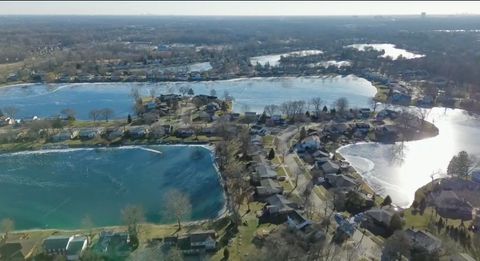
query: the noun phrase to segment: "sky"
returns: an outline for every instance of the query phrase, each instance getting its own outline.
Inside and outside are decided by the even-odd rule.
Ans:
[[[0,6],[0,15],[196,15],[226,16],[230,15],[247,16],[265,16],[340,15],[418,15],[422,12],[429,14],[480,14],[480,2],[466,1],[349,1],[303,1],[299,2],[291,1],[198,1],[164,1],[160,2],[146,1],[135,2],[131,1],[116,2],[112,1],[31,1],[18,2],[12,1],[1,1]]]

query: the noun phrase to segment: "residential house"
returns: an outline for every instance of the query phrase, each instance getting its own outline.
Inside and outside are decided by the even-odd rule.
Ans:
[[[44,252],[48,255],[66,255],[67,250],[67,246],[71,238],[72,237],[66,236],[50,236],[43,241],[43,248]]]
[[[257,119],[257,113],[255,112],[245,112],[244,115],[246,120],[251,121],[256,121]]]
[[[82,140],[88,140],[93,139],[101,135],[104,131],[104,129],[102,128],[83,128],[78,131],[78,137]]]
[[[122,128],[118,128],[113,130],[108,133],[107,138],[110,140],[114,140],[120,138],[122,138],[124,134],[124,129]]]
[[[263,208],[261,217],[259,218],[260,223],[265,223],[282,224],[288,221],[287,215],[294,211],[299,206],[292,202],[287,199],[282,195],[278,194],[273,195],[268,197],[264,200],[266,204]]]
[[[361,226],[367,229],[371,232],[376,235],[386,236],[390,235],[393,231],[391,231],[391,221],[396,212],[389,209],[381,208],[377,208],[375,209],[371,209],[367,211],[363,212],[365,219],[362,221]]]
[[[196,133],[195,132],[193,129],[187,128],[183,128],[185,129],[177,129],[175,132],[175,136],[181,138],[187,138],[192,136]]]
[[[51,139],[54,142],[61,142],[66,141],[72,139],[72,133],[71,133],[68,131],[62,131],[52,136]]]
[[[205,111],[200,111],[198,114],[198,115],[197,119],[202,121],[209,122],[212,120],[212,115]]]
[[[66,256],[67,260],[79,260],[82,253],[86,248],[88,243],[87,237],[81,236],[52,236],[45,239],[43,243],[43,247],[44,251],[47,255],[59,255]]]
[[[128,136],[134,139],[141,139],[147,137],[147,136],[149,133],[149,126],[147,125],[143,125],[141,126],[128,126],[126,127],[126,131],[128,134]]]
[[[66,254],[67,260],[79,260],[83,252],[87,247],[88,243],[88,241],[87,237],[83,236],[73,236],[69,241],[66,247],[67,249]]]
[[[298,230],[304,230],[307,226],[311,225],[311,221],[308,220],[299,213],[297,212],[299,211],[293,211],[287,215],[287,223],[290,228]]]
[[[302,140],[301,145],[304,150],[310,151],[314,151],[320,148],[320,144],[321,145],[319,136],[315,135],[314,135],[306,137]]]
[[[168,236],[163,238],[163,244],[167,246],[172,246],[177,245],[178,240],[178,236]]]
[[[370,117],[371,112],[370,108],[362,108],[360,109],[359,109],[358,113],[360,114],[362,118],[366,119]]]
[[[333,187],[339,188],[344,187],[356,187],[359,185],[357,181],[355,180],[354,179],[342,174],[338,175],[339,174],[328,174],[326,175],[325,176],[325,181],[330,185]]]
[[[410,229],[405,230],[405,234],[409,241],[413,246],[419,247],[425,250],[429,253],[434,253],[440,250],[442,246],[442,241],[430,233],[426,231],[414,229]]]
[[[472,219],[473,208],[471,204],[463,199],[460,199],[454,191],[448,190],[442,190],[438,193],[434,193],[432,196],[433,200],[433,204],[436,210],[439,215],[445,218],[455,219],[470,220]]]
[[[18,261],[22,261],[25,260],[25,256],[23,252],[23,248],[20,242],[7,242],[9,243],[4,243],[0,244],[0,260]]]
[[[18,81],[18,75],[15,73],[10,73],[7,78],[7,81]]]
[[[322,171],[324,175],[332,174],[336,174],[339,173],[340,168],[338,164],[334,163],[330,160],[328,159],[326,162],[322,163],[319,165],[317,165],[320,170]],[[318,164],[321,161],[317,161]]]
[[[255,167],[255,172],[253,176],[252,174],[252,180],[254,184],[260,184],[260,181],[264,179],[276,179],[277,177],[277,173],[268,166],[265,164],[260,164]]]
[[[220,106],[217,102],[212,102],[208,103],[205,107],[205,111],[209,113],[216,113],[214,112],[219,111],[221,107]]]
[[[211,230],[207,231],[197,232],[192,233],[189,235],[190,241],[190,246],[193,248],[202,248],[208,251],[209,250],[215,250],[216,248],[216,235],[215,231]]]
[[[100,234],[98,244],[99,250],[100,252],[115,256],[125,256],[129,255],[131,249],[130,246],[130,237],[128,233],[124,232],[111,232],[102,231]]]
[[[410,105],[411,101],[411,97],[410,95],[399,90],[392,90],[390,95],[389,97],[389,101],[393,104],[403,105],[406,106]]]
[[[282,194],[283,192],[283,187],[277,182],[271,179],[263,179],[261,180],[260,181],[260,186],[257,186],[255,190],[256,192],[256,197],[261,200],[266,198],[275,194]]]

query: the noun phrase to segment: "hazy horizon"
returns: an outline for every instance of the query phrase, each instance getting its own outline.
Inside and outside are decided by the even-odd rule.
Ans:
[[[420,15],[423,11],[428,15],[480,15],[480,2],[455,1],[438,1],[434,2],[426,1],[396,1],[392,2],[382,1],[344,1],[340,2],[324,1],[312,2],[302,1],[296,2],[292,1],[286,2],[263,1],[255,2],[236,1],[228,2],[189,1],[179,2],[172,1],[158,2],[111,2],[105,1],[93,2],[89,1],[77,2],[34,1],[18,2],[0,2],[0,15],[91,15],[136,16],[141,15],[164,16],[362,16],[385,15]]]

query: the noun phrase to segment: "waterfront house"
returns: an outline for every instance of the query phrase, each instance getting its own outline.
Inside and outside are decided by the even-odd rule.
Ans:
[[[108,132],[108,135],[107,136],[109,140],[114,140],[120,138],[122,138],[124,134],[124,129],[122,128],[118,128],[120,129],[111,130],[113,131]]]
[[[56,255],[66,256],[67,260],[79,260],[80,257],[83,251],[86,249],[88,241],[87,237],[81,236],[52,236],[45,239],[43,243],[43,249],[46,254],[55,256]]]
[[[70,238],[66,247],[67,248],[66,253],[67,260],[79,260],[83,252],[87,247],[88,243],[88,241],[87,237],[83,236],[74,236]]]
[[[405,234],[411,245],[417,247],[421,248],[425,250],[429,253],[434,253],[440,250],[442,246],[442,241],[430,233],[426,231],[414,229],[410,229],[405,230]]]
[[[441,190],[440,192],[432,194],[433,204],[436,210],[439,215],[445,218],[455,219],[470,220],[472,219],[473,208],[471,204],[464,199],[460,199],[454,191],[448,190]]]
[[[124,232],[111,232],[101,231],[97,245],[100,251],[101,252],[106,253],[113,256],[127,256],[130,252],[131,248],[130,247],[130,237],[128,233]]]
[[[45,254],[50,255],[66,255],[67,250],[67,246],[71,237],[67,236],[50,236],[43,241],[43,249]]]
[[[358,182],[355,180],[354,179],[342,174],[338,175],[339,174],[329,174],[325,175],[325,180],[330,186],[338,188],[343,187],[356,187],[358,186]]]
[[[290,228],[298,230],[304,230],[307,226],[311,225],[311,222],[304,217],[299,213],[297,211],[293,211],[287,215],[287,223],[289,227]]]
[[[323,173],[325,175],[331,174],[335,174],[339,173],[340,168],[338,164],[332,162],[331,160],[327,160],[326,162],[320,164],[322,165],[318,166],[319,168]],[[319,162],[321,161],[316,161]]]
[[[193,129],[187,128],[183,128],[185,129],[177,129],[175,132],[175,136],[179,138],[187,138],[192,136],[196,133],[195,132]]]
[[[68,131],[62,131],[58,133],[51,137],[51,140],[54,142],[61,142],[66,141],[72,139],[72,133],[71,133]]]
[[[209,250],[215,250],[216,248],[216,235],[215,231],[211,230],[208,231],[196,232],[190,234],[189,236],[190,242],[190,246],[193,248],[203,248],[208,251]]]
[[[93,139],[101,135],[104,131],[104,129],[102,128],[83,128],[78,131],[78,137],[82,140],[88,140]]]
[[[128,126],[124,129],[126,129],[126,133],[128,133],[128,136],[134,139],[141,139],[147,137],[147,136],[149,133],[149,126],[147,125],[143,125],[139,126]]]

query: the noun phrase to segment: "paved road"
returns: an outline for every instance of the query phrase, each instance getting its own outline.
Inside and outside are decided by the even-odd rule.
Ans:
[[[352,250],[348,251],[342,251],[334,260],[357,260],[364,257],[370,260],[379,260],[381,255],[381,247],[369,237],[365,235],[364,237],[361,231],[356,230],[353,236],[350,238],[349,243],[352,247]],[[292,153],[287,153],[283,167],[287,167],[292,177],[288,177],[293,185],[295,178],[295,174],[298,173],[298,185],[294,193],[301,195],[307,185],[310,181],[309,177],[303,174],[304,173],[302,169],[294,158],[299,156],[293,151]],[[299,130],[298,126],[290,126],[277,135],[278,142],[278,146],[282,146],[285,148],[290,149],[290,144],[292,139]],[[317,209],[323,210],[326,206],[326,202],[321,199],[316,193],[312,193],[311,196],[314,204]],[[319,124],[310,124],[305,128],[315,128],[319,126]],[[332,214],[332,223],[336,223]]]

